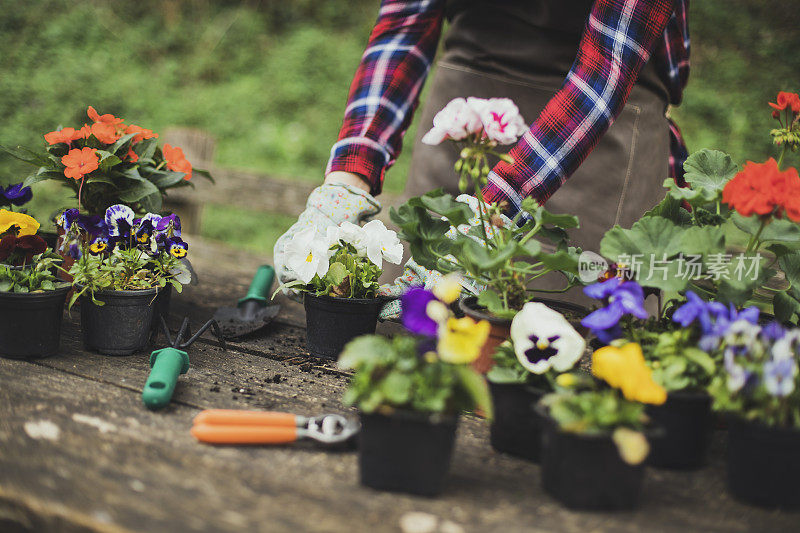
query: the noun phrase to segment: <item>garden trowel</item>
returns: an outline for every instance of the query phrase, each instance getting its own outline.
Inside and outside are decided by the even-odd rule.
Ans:
[[[257,270],[246,295],[239,300],[236,307],[222,307],[217,310],[214,317],[221,329],[222,335],[226,340],[250,334],[270,323],[280,310],[280,305],[268,305],[267,295],[273,282],[275,273],[274,268],[268,265],[262,265]]]

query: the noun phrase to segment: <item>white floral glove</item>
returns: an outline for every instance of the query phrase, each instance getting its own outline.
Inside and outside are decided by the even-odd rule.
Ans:
[[[297,222],[290,227],[277,241],[274,247],[273,254],[274,266],[280,282],[285,283],[295,280],[295,274],[286,268],[285,253],[286,246],[300,231],[312,227],[325,234],[326,228],[337,226],[346,221],[356,224],[377,214],[381,211],[381,203],[367,192],[356,187],[340,183],[328,183],[320,186],[313,190],[307,200],[305,209],[298,218]],[[298,291],[284,290],[287,295],[296,296]]]
[[[440,272],[427,269],[416,263],[412,258],[406,264],[402,275],[391,284],[381,286],[379,295],[396,298],[383,306],[380,315],[381,320],[397,319],[401,311],[399,298],[409,287],[420,286],[430,290],[442,276]],[[467,234],[471,226],[476,226],[480,224],[480,217],[478,213],[479,202],[475,197],[465,194],[457,196],[456,201],[467,204],[475,215],[468,223],[461,226],[457,229],[451,226],[446,235],[453,240],[458,233]],[[473,284],[463,278],[461,282],[464,289],[473,294],[477,294],[482,288]],[[503,215],[501,219],[504,225],[514,224],[509,218]],[[471,237],[481,242],[477,237]],[[491,231],[491,225],[487,230]]]

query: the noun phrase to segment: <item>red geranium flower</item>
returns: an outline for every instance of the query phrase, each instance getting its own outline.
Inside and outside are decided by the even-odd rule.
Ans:
[[[779,112],[788,108],[794,113],[800,113],[800,94],[782,91],[777,94],[776,103],[769,102],[769,105]]]
[[[61,158],[62,163],[67,167],[64,171],[65,177],[76,179],[80,179],[85,175],[97,169],[99,165],[99,160],[96,154],[96,150],[88,147],[80,149],[73,149],[66,155]]]
[[[185,173],[184,180],[190,180],[192,173],[192,166],[185,157],[181,148],[177,147],[173,147],[169,144],[165,144],[162,150],[166,163],[167,168],[173,171]]]
[[[785,214],[794,221],[800,221],[800,200],[797,196],[800,192],[800,177],[794,168],[781,172],[775,160],[771,157],[766,163],[760,163],[747,162],[742,170],[728,182],[723,190],[722,200],[741,215],[747,217],[754,214],[763,215],[774,214],[779,217]]]

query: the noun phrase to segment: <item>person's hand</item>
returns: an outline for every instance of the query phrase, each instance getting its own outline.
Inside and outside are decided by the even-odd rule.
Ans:
[[[293,273],[286,268],[285,259],[285,247],[297,233],[312,226],[324,234],[327,227],[336,226],[347,220],[355,224],[379,213],[382,205],[366,190],[366,183],[361,180],[362,187],[334,180],[338,178],[348,181],[347,174],[338,172],[329,174],[325,183],[312,191],[308,198],[305,209],[299,216],[297,221],[279,238],[274,247],[273,254],[274,265],[280,283],[286,283],[295,280]],[[292,295],[290,291],[284,290],[287,294]]]
[[[399,297],[411,287],[423,287],[430,290],[442,276],[440,272],[427,269],[416,263],[412,258],[406,263],[403,273],[393,283],[381,286],[379,294],[386,297],[396,298],[385,304],[382,309],[379,316],[381,320],[397,319],[401,311]],[[451,226],[446,235],[454,240],[459,233],[466,235],[469,231],[470,226],[478,226],[481,222],[478,210],[479,202],[475,197],[465,194],[456,197],[456,201],[467,204],[475,215],[468,223],[458,228]],[[481,288],[474,285],[462,278],[462,284],[466,290],[472,293],[477,293]],[[514,224],[511,220],[503,215],[499,223],[505,224]],[[470,237],[482,243],[484,242],[477,237]]]

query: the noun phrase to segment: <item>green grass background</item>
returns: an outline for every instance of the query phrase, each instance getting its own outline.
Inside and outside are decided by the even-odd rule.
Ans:
[[[378,9],[378,0],[307,0],[275,1],[145,0],[131,1],[0,0],[0,144],[36,146],[43,134],[59,125],[83,124],[87,104],[160,132],[171,125],[206,129],[217,139],[216,166],[254,169],[267,174],[318,182],[340,125],[348,88]],[[694,0],[691,5],[692,73],[683,105],[672,112],[687,138],[690,150],[709,147],[730,151],[737,161],[758,160],[773,154],[768,135],[772,122],[767,104],[779,90],[800,91],[800,11],[795,0]],[[292,221],[291,217],[249,212],[223,206],[208,206],[203,222],[203,235],[257,251],[269,251],[275,239]],[[57,208],[74,203],[57,185],[37,185],[31,211],[42,220]],[[0,155],[0,183],[18,182],[30,171],[25,165]],[[402,191],[408,167],[407,150],[387,176],[386,191]]]

